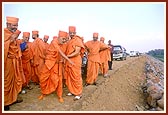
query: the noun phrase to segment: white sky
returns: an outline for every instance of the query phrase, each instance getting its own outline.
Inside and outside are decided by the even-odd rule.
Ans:
[[[113,45],[121,45],[125,47],[128,53],[132,50],[134,50],[142,52],[146,52],[153,49],[165,49],[166,41],[166,2],[160,2],[154,3],[150,2],[146,3],[129,2],[125,3],[119,2],[117,3],[113,2],[105,3],[101,2],[101,3],[96,2],[92,3],[84,3],[62,2],[45,3],[41,2],[35,3],[30,3],[22,2],[18,3],[2,2],[3,8],[2,12],[3,14],[3,19],[2,24],[4,29],[6,26],[6,16],[14,16],[19,18],[19,25],[18,29],[22,31],[22,32],[27,31],[31,33],[33,29],[34,30],[38,30],[41,38],[46,34],[50,36],[49,42],[52,40],[53,36],[57,35],[59,30],[68,31],[68,26],[76,26],[77,34],[84,37],[84,42],[92,39],[93,32],[98,32],[100,37],[105,37],[105,44],[110,38]],[[19,36],[22,37],[22,34]],[[32,41],[32,39],[29,40]]]

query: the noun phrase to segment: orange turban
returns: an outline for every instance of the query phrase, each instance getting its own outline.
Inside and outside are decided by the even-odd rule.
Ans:
[[[98,33],[93,33],[93,37],[98,37]]]
[[[67,32],[63,31],[59,31],[58,37],[63,37],[67,38]]]
[[[44,38],[48,39],[50,37],[48,35],[44,35]]]
[[[23,36],[26,37],[30,37],[30,33],[28,32],[23,32]]]
[[[53,39],[57,39],[58,37],[57,36],[53,36]]]
[[[14,33],[19,35],[21,32],[22,31],[16,30]]]
[[[35,30],[31,32],[33,33],[31,34],[38,34],[40,32]]]
[[[69,26],[69,32],[76,32],[76,27],[74,26]]]
[[[101,36],[100,41],[104,41],[105,39],[106,38],[102,37]]]
[[[19,19],[20,18],[12,17],[7,16],[6,19],[8,23],[18,23]]]

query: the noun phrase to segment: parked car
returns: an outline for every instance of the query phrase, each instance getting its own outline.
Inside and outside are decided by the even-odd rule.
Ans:
[[[130,51],[130,57],[136,57],[140,55],[139,51]]]
[[[127,56],[126,51],[126,49],[120,45],[114,45],[113,48],[113,59],[115,60],[119,59],[122,60],[126,60],[126,54]]]
[[[139,51],[136,51],[136,56],[139,56],[140,55]]]
[[[130,57],[136,57],[137,55],[135,51],[130,51]]]

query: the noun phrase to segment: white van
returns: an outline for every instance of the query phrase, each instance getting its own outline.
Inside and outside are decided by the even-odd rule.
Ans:
[[[134,51],[130,51],[130,57],[136,57],[137,55],[138,54]]]

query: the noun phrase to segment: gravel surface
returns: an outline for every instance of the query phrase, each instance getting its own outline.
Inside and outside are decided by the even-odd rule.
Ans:
[[[76,101],[73,100],[73,96],[65,96],[68,92],[66,87],[62,90],[64,90],[63,99],[64,97],[64,103],[59,103],[55,92],[47,96],[42,100],[38,100],[38,96],[40,95],[40,89],[38,85],[34,85],[32,84],[30,85],[34,88],[31,90],[27,90],[27,94],[21,94],[19,95],[23,98],[23,102],[21,103],[14,104],[10,106],[10,111],[36,111],[34,112],[43,111],[65,112],[76,111],[82,112],[93,111],[107,111],[111,112],[118,111],[139,111],[144,110],[144,107],[146,104],[141,86],[145,78],[145,63],[148,57],[144,56],[141,56],[137,57],[127,57],[127,60],[121,61],[113,61],[113,70],[109,70],[110,77],[106,78],[105,78],[101,75],[98,76],[97,85],[95,86],[91,85],[83,88],[83,95],[81,99]],[[83,79],[85,79],[85,76],[83,76]]]

